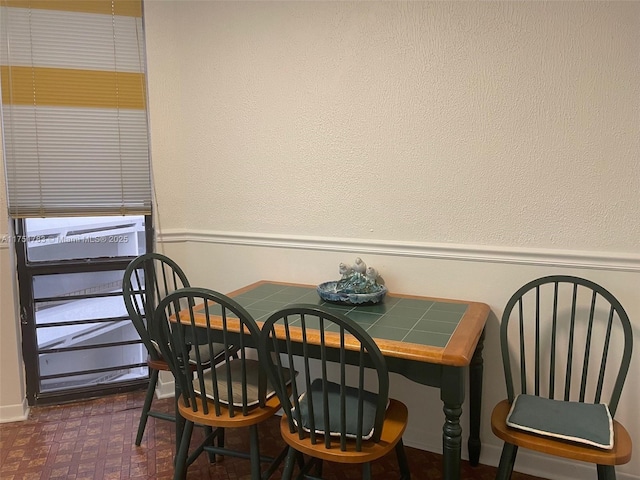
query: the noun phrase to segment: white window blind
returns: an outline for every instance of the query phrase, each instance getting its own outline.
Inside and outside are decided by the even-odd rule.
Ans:
[[[151,188],[147,122],[144,42],[141,0],[0,0],[0,71],[2,94],[3,145],[9,214],[13,217],[46,217],[140,214],[151,214]]]

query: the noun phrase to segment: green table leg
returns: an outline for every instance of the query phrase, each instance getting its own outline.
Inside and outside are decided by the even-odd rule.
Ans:
[[[483,379],[483,359],[482,355],[483,351],[485,334],[483,330],[479,340],[469,367],[469,377],[470,387],[469,391],[470,409],[470,434],[468,442],[469,459],[472,466],[478,466],[481,448],[480,433],[481,407],[481,403]]]
[[[445,422],[443,428],[443,478],[446,480],[459,480],[461,473],[460,461],[461,462],[462,429],[460,425],[460,418],[462,411],[462,404],[464,400],[464,376],[465,368],[461,367],[444,366],[442,372],[441,397],[444,404],[443,410],[445,414]]]

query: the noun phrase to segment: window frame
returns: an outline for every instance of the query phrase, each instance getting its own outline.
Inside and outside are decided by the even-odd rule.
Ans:
[[[26,398],[29,406],[57,403],[87,398],[91,396],[112,394],[139,389],[148,383],[148,378],[127,380],[123,381],[61,390],[41,391],[40,384],[39,356],[40,352],[37,342],[37,331],[33,282],[35,276],[42,275],[98,272],[124,270],[136,256],[86,258],[50,261],[29,261],[27,254],[27,242],[14,242],[17,262],[17,277],[19,288],[19,306],[22,341],[22,353],[25,370],[26,388]],[[151,215],[145,215],[145,245],[147,253],[153,251],[154,237],[154,229]],[[13,219],[13,228],[17,238],[27,238],[25,219]],[[124,316],[119,320],[128,320],[128,316]]]

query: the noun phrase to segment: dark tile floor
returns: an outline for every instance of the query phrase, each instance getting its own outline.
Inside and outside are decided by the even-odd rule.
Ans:
[[[64,405],[32,408],[29,419],[23,422],[0,424],[0,478],[4,480],[105,479],[172,479],[175,424],[150,418],[141,447],[134,446],[134,441],[144,392],[139,391]],[[245,480],[250,478],[249,461],[228,457],[216,464],[209,464],[206,455],[201,455],[188,471],[188,479]],[[441,479],[441,455],[406,447],[413,480]],[[274,418],[261,427],[261,453],[273,454],[279,451],[284,445],[279,433],[278,419]],[[388,480],[397,478],[397,462],[393,455],[377,461],[373,467],[374,480]],[[325,480],[360,479],[360,468],[334,465],[326,465]],[[495,477],[495,468],[482,465],[473,467],[463,461],[462,479],[490,480]],[[227,431],[226,445],[247,449],[249,435],[245,428]],[[169,399],[154,402],[154,408],[171,411],[173,402]],[[512,480],[536,480],[536,477],[515,473]],[[201,434],[197,428],[193,436]],[[278,471],[272,478],[280,478]]]

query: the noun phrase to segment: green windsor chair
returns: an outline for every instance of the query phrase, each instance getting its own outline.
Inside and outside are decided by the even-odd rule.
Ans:
[[[260,455],[258,425],[273,416],[280,408],[280,403],[272,388],[268,385],[266,373],[260,365],[255,348],[261,333],[255,321],[245,309],[232,299],[218,292],[201,288],[185,288],[169,295],[161,301],[154,315],[154,324],[161,351],[175,377],[177,384],[177,403],[180,416],[185,420],[181,441],[176,454],[174,479],[184,479],[188,468],[204,450],[211,455],[230,456],[249,459],[251,463],[251,480],[268,479],[277,468],[286,454],[285,449],[275,458]],[[250,438],[250,452],[232,450],[214,442],[225,428],[248,427]],[[214,429],[193,452],[188,454],[194,424],[209,426]],[[236,351],[226,350],[214,369],[203,360],[203,353],[213,357],[217,343],[236,346]],[[202,330],[206,331],[206,347],[210,350],[193,349],[190,340]],[[261,463],[269,463],[263,472]],[[190,357],[194,363],[183,360]]]
[[[141,444],[148,418],[152,417],[169,421],[175,421],[175,416],[166,412],[151,410],[160,371],[170,371],[169,367],[162,355],[157,343],[151,333],[150,323],[153,312],[160,300],[173,291],[190,286],[185,274],[175,261],[159,253],[147,253],[136,258],[129,264],[124,273],[122,289],[124,301],[128,314],[139,336],[147,351],[147,365],[149,369],[150,378],[140,418],[135,443],[138,447]],[[218,345],[214,352],[218,357],[225,350],[224,346]]]
[[[281,420],[281,434],[289,447],[282,479],[291,479],[296,462],[301,466],[298,478],[321,478],[323,461],[351,464],[362,464],[363,479],[371,479],[371,463],[394,450],[397,454],[401,479],[411,479],[402,439],[409,413],[404,403],[389,398],[389,378],[385,360],[378,346],[365,330],[352,319],[319,306],[298,304],[289,306],[272,314],[263,325],[260,352],[285,413]],[[368,369],[371,375],[365,389],[365,373]],[[298,371],[301,377],[289,385],[289,379],[294,378]],[[311,457],[305,464],[304,455]]]
[[[617,299],[599,284],[578,277],[557,275],[540,278],[528,283],[515,292],[506,305],[501,322],[500,338],[508,398],[499,403],[493,410],[491,424],[493,433],[505,442],[497,474],[497,479],[507,479],[511,476],[519,447],[557,456],[596,464],[599,480],[615,479],[615,466],[629,461],[631,456],[631,439],[625,428],[614,418],[630,362],[633,342],[631,325],[627,314]]]

